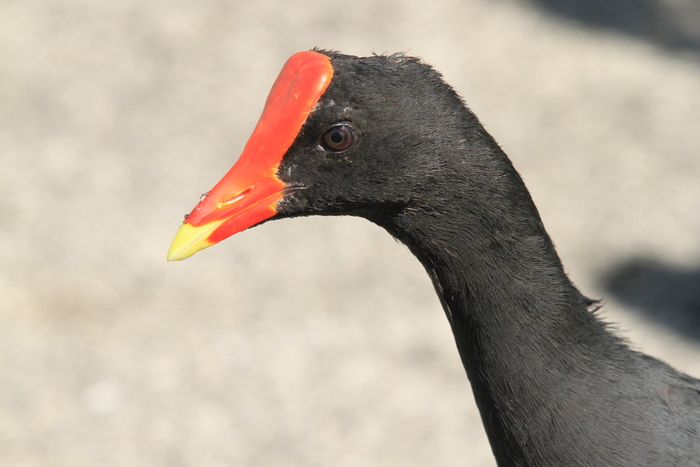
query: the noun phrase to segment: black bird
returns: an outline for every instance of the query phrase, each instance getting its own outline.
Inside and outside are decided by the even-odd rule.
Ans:
[[[427,270],[446,313],[496,460],[500,466],[700,466],[700,382],[647,355],[632,350],[595,315],[596,303],[582,295],[569,280],[524,183],[501,148],[436,70],[417,59],[401,55],[357,57],[321,50],[299,52],[290,58],[272,88],[259,122],[237,163],[185,219],[170,249],[168,260],[182,259],[237,232],[267,220],[310,215],[354,215],[371,220],[405,244]]]

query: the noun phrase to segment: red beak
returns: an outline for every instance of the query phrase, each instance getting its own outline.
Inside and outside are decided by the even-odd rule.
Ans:
[[[168,261],[184,259],[232,235],[255,225],[275,215],[277,202],[284,196],[286,184],[277,177],[277,171],[283,157],[295,139],[306,119],[328,86],[333,75],[333,69],[328,56],[312,51],[303,51],[295,54],[287,61],[274,84],[266,101],[263,112],[239,159],[229,171],[200,201],[187,217],[174,238],[168,254]]]

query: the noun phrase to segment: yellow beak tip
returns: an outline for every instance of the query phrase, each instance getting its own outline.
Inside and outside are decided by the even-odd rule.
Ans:
[[[192,256],[184,256],[181,251],[175,251],[174,252],[172,248],[168,251],[167,257],[167,261],[169,262],[176,261],[181,261],[190,257]]]
[[[226,221],[222,220],[195,227],[185,222],[181,225],[169,249],[167,256],[167,261],[179,261],[188,258],[197,252],[214,244],[208,240],[209,235]]]

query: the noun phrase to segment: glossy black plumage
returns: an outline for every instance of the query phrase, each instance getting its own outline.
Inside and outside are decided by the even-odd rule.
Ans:
[[[278,176],[287,183],[304,188],[288,193],[279,204],[276,218],[311,215],[357,215],[378,224],[409,247],[430,274],[448,318],[497,461],[501,466],[642,466],[700,465],[700,383],[663,363],[633,350],[607,330],[591,309],[596,304],[582,295],[567,277],[524,184],[503,151],[436,71],[418,60],[400,55],[360,58],[324,51],[332,59],[335,77],[280,164]],[[342,124],[354,129],[355,143],[345,151],[335,153],[322,145],[322,136],[331,126]]]

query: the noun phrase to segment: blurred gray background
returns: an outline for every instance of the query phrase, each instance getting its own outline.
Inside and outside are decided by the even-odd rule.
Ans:
[[[401,51],[420,56],[441,71],[509,154],[528,185],[571,276],[587,296],[605,299],[605,315],[636,347],[699,377],[700,369],[700,5],[692,0],[485,0],[324,2],[320,1],[0,0],[0,466],[494,466],[493,459],[445,318],[423,269],[409,253],[380,229],[358,218],[315,218],[273,222],[238,235],[181,263],[165,263],[165,253],[183,216],[235,161],[258,117],[268,90],[287,56],[317,46],[359,55]]]

